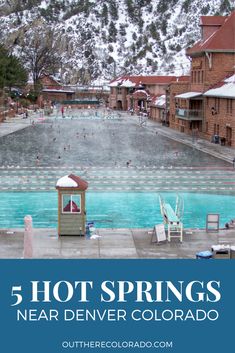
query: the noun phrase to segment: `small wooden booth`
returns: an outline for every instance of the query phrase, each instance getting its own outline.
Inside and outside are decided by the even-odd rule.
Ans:
[[[72,174],[64,176],[57,181],[56,188],[58,191],[58,232],[59,236],[63,236],[67,235],[69,236],[73,235],[77,236],[81,235],[85,235],[86,229],[85,225],[86,225],[85,195],[85,192],[88,187],[88,182],[75,175]]]

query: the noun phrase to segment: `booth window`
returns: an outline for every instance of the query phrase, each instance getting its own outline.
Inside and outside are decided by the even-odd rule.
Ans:
[[[63,194],[62,197],[62,213],[81,213],[81,196],[79,195],[75,195]]]

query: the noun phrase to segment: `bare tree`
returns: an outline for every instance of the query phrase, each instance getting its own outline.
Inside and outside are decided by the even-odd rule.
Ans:
[[[38,90],[40,78],[41,78],[43,74],[53,74],[57,72],[60,67],[60,57],[58,51],[58,42],[56,36],[54,32],[50,27],[43,24],[43,25],[31,28],[26,32],[23,40],[22,47],[22,57],[26,65],[32,76],[35,90],[36,91]]]

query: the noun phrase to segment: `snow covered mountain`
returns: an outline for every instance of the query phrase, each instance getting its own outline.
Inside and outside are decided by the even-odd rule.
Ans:
[[[39,36],[43,28],[51,28],[58,47],[61,63],[57,73],[64,82],[73,84],[106,81],[119,74],[186,74],[189,68],[189,62],[185,55],[185,49],[200,38],[199,20],[201,15],[227,15],[235,6],[235,0],[111,0],[107,1],[101,0],[10,0],[6,1],[0,0],[0,42],[12,48],[13,52],[20,56],[21,48],[24,43],[24,37],[33,32]]]

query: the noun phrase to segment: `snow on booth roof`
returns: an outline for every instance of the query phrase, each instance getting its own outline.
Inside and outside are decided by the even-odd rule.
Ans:
[[[78,188],[78,189],[83,191],[87,189],[88,187],[88,183],[84,180],[77,176],[72,174],[68,175],[67,175],[59,179],[56,184],[56,188]]]

